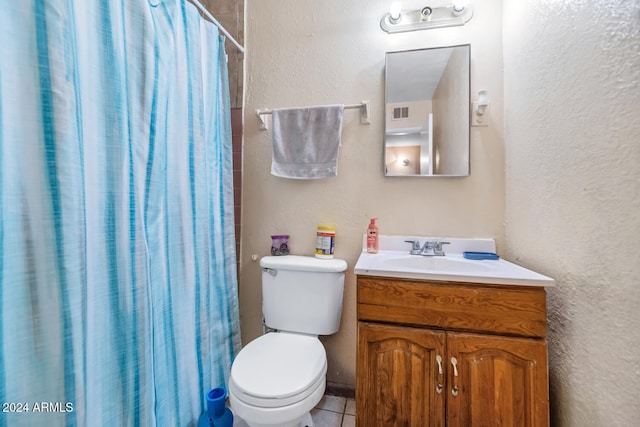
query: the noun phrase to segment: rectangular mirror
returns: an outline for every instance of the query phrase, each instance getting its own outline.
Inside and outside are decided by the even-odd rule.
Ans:
[[[470,44],[448,47],[386,53],[385,118],[385,176],[468,176],[470,163],[469,147],[470,131]]]

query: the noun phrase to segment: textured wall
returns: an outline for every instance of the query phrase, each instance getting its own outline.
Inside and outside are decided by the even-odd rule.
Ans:
[[[584,427],[617,426],[637,426],[640,419],[640,170],[640,4],[636,1],[564,1],[533,0],[525,2],[504,1],[504,43],[506,194],[506,238],[509,258],[556,278],[558,286],[548,291],[552,425]]]
[[[468,26],[390,35],[380,30],[379,21],[390,5],[388,0],[324,0],[321,5],[313,0],[247,0],[246,29],[247,56],[244,130],[243,225],[240,289],[242,332],[245,343],[261,333],[261,297],[259,264],[251,260],[252,255],[263,256],[269,253],[271,234],[291,234],[291,250],[297,254],[313,255],[316,225],[323,223],[336,225],[337,229],[336,256],[348,261],[343,317],[339,333],[324,340],[328,353],[330,381],[354,386],[356,333],[354,265],[361,250],[361,240],[371,217],[379,217],[380,234],[417,234],[443,236],[493,237],[503,242],[504,165],[502,139],[502,4],[500,0],[483,0]],[[488,89],[492,102],[492,127],[471,129],[471,176],[464,178],[383,178],[384,80],[384,52],[471,43],[472,69],[471,88],[474,99],[479,90]],[[345,111],[338,177],[315,181],[287,180],[270,175],[271,131],[259,130],[255,109],[361,102],[371,100],[371,125],[360,125],[357,110]]]

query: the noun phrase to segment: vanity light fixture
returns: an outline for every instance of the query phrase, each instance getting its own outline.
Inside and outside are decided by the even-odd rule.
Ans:
[[[381,18],[380,25],[383,30],[388,33],[394,33],[463,25],[471,19],[473,15],[472,8],[461,2],[456,2],[449,6],[433,7],[426,6],[420,9],[412,10],[402,10],[400,3],[397,1],[391,4],[390,11]]]

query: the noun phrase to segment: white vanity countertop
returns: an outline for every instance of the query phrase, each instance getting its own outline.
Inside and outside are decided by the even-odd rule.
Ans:
[[[379,243],[380,251],[376,254],[370,254],[366,252],[366,239],[363,251],[360,255],[354,269],[355,274],[360,275],[459,282],[524,286],[554,286],[555,282],[553,279],[500,258],[499,260],[470,260],[463,257],[463,252],[467,251],[484,252],[495,252],[495,242],[491,239],[470,239],[397,236],[379,236]],[[418,240],[422,243],[427,240],[434,240],[451,242],[444,246],[446,256],[432,256],[410,255],[408,250],[412,247],[404,240]]]

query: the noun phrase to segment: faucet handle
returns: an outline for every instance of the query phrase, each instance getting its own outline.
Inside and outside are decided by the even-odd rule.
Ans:
[[[442,248],[442,245],[446,244],[450,244],[450,242],[438,241],[434,241],[433,244],[434,253],[437,255],[444,255],[444,252]]]
[[[421,249],[419,240],[405,240],[406,243],[410,243],[412,244],[412,248],[410,252],[410,254],[417,255],[415,254],[420,254]]]

